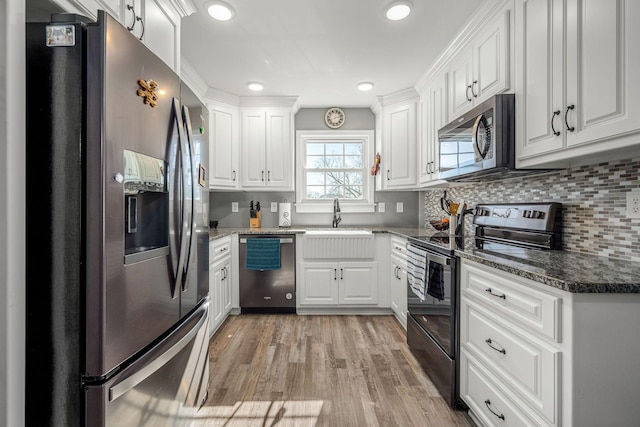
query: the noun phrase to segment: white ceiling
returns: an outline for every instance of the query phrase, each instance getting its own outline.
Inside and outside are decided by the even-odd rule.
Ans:
[[[207,0],[194,0],[198,11],[182,20],[181,47],[183,57],[210,87],[240,96],[297,96],[300,107],[369,107],[376,96],[386,95],[414,86],[483,0],[412,0],[413,8],[411,15],[402,21],[389,21],[383,15],[383,7],[394,0],[226,0],[235,10],[235,16],[231,21],[222,22],[212,19],[206,12]],[[369,80],[376,85],[371,92],[363,93],[356,90],[356,83]],[[251,81],[263,82],[265,89],[259,93],[249,91],[245,85]]]

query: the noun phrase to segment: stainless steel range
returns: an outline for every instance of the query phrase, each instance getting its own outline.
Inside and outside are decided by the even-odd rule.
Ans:
[[[459,351],[458,327],[459,295],[458,258],[455,254],[456,250],[462,250],[466,247],[490,251],[517,251],[523,248],[536,248],[542,250],[559,249],[561,245],[560,222],[561,205],[557,203],[528,203],[524,204],[479,204],[473,211],[474,236],[468,237],[461,235],[453,236],[443,233],[436,233],[430,236],[412,237],[408,239],[408,307],[407,340],[412,351],[434,384],[450,406],[464,408],[464,404],[459,397],[458,388],[459,368],[457,362]]]

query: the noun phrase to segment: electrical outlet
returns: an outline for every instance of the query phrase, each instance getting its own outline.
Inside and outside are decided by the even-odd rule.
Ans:
[[[626,214],[626,218],[636,218],[640,219],[640,191],[632,191],[627,193]]]
[[[278,210],[277,202],[271,202],[271,212],[277,212]]]
[[[231,208],[232,212],[238,212],[239,210],[238,202],[232,202],[232,206]]]
[[[403,202],[397,202],[396,205],[396,212],[398,213],[402,213],[403,211]]]
[[[386,208],[386,207],[384,202],[378,202],[378,212],[380,213],[384,213]]]

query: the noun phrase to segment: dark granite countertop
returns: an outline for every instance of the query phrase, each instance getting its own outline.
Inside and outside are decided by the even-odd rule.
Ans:
[[[473,261],[571,293],[640,293],[640,264],[636,262],[620,260],[560,250],[550,251],[516,248],[493,251],[475,248],[475,241],[473,237],[465,237],[463,248],[457,248],[455,253],[462,258]],[[210,237],[212,241],[232,234],[302,234],[309,230],[323,229],[331,227],[300,226],[287,228],[262,228],[258,229],[242,228],[223,228],[210,231]],[[364,227],[343,227],[339,229],[353,229],[368,230],[374,233],[388,233],[404,237],[414,237],[429,238],[435,236],[446,236],[446,233],[422,228],[397,228],[380,226]]]
[[[571,293],[640,293],[640,263],[559,250],[546,251],[542,250],[515,248],[509,250],[495,251],[477,249],[471,244],[455,253],[462,258],[470,260]]]

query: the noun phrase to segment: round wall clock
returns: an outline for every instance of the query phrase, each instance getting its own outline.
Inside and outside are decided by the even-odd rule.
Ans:
[[[335,129],[340,127],[344,124],[345,120],[345,113],[341,109],[336,107],[332,107],[327,110],[325,114],[325,123],[331,128]]]

